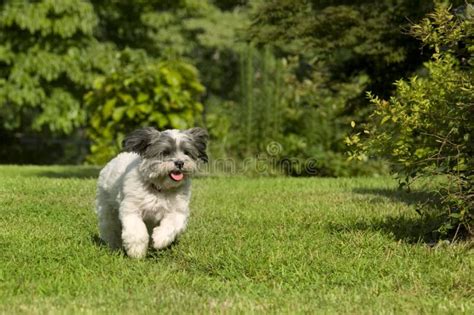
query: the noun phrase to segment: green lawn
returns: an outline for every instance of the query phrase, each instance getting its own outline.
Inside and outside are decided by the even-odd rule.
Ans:
[[[414,203],[423,193],[408,195],[395,191],[396,183],[388,178],[371,179],[267,178],[256,179],[216,177],[195,179],[193,186],[192,213],[187,230],[171,249],[153,253],[144,260],[132,260],[120,253],[111,253],[97,241],[97,231],[94,207],[96,169],[71,167],[24,167],[2,166],[0,172],[0,313],[102,313],[115,314],[150,313],[299,313],[308,312],[336,314],[345,313],[379,313],[474,314],[474,262],[471,243],[429,245],[420,240],[427,238],[414,210]]]

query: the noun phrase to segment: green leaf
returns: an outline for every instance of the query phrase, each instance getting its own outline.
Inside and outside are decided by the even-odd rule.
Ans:
[[[388,121],[391,117],[387,115],[386,117],[385,115],[382,119],[380,124],[382,125]]]
[[[141,104],[137,106],[136,105],[136,109],[141,112],[147,114],[151,113],[153,109],[152,105],[148,104]]]
[[[114,111],[114,108],[117,100],[116,98],[112,98],[112,99],[107,100],[103,107],[102,112],[103,115],[106,119],[110,117]]]
[[[128,94],[124,93],[118,93],[118,95],[123,102],[127,104],[129,104],[129,105],[134,103],[134,100],[132,96]]]
[[[122,107],[118,107],[114,109],[112,117],[115,122],[117,122],[121,121],[124,114],[127,109],[127,107],[123,106]]]
[[[101,117],[98,115],[93,115],[90,121],[92,127],[97,130],[99,129],[101,122]]]
[[[168,116],[172,128],[179,129],[185,129],[187,126],[186,121],[181,117],[177,114],[173,113],[170,113]]]
[[[137,97],[137,103],[140,103],[145,102],[149,100],[149,95],[145,93],[140,92]]]
[[[151,122],[155,123],[158,127],[163,128],[168,124],[168,120],[167,117],[159,112],[155,112],[151,114],[150,118]]]
[[[128,107],[126,111],[126,114],[128,118],[133,119],[137,113],[136,107]]]

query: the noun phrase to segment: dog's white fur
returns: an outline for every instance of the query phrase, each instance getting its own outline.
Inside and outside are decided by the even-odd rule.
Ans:
[[[152,246],[156,249],[161,249],[170,245],[180,233],[185,230],[189,213],[189,203],[191,195],[191,180],[189,175],[194,169],[182,168],[186,172],[184,179],[178,182],[172,180],[168,175],[169,171],[174,167],[173,161],[177,159],[184,160],[186,165],[194,168],[195,164],[193,159],[178,151],[175,155],[167,159],[148,159],[135,152],[125,152],[121,153],[107,164],[100,173],[98,182],[96,207],[99,223],[100,238],[113,249],[118,249],[123,246],[128,256],[135,258],[142,258],[146,255],[151,235]],[[167,134],[179,143],[180,135],[178,131],[172,131]]]

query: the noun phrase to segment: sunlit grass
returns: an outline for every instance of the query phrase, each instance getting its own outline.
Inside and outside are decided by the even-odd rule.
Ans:
[[[327,313],[433,313],[472,314],[474,310],[473,296],[474,262],[469,243],[431,246],[420,241],[428,239],[413,207],[418,195],[406,196],[395,191],[396,184],[389,178],[367,179],[270,178],[250,179],[238,177],[198,178],[193,184],[192,214],[187,230],[175,245],[166,250],[152,253],[144,260],[132,260],[120,253],[112,253],[97,242],[97,231],[94,207],[96,168],[72,167],[22,167],[2,166],[0,173],[0,313],[158,313],[258,312],[299,313],[304,312]]]

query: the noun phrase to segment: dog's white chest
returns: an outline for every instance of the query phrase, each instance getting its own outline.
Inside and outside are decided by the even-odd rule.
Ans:
[[[162,197],[151,195],[153,196],[147,196],[142,202],[140,206],[141,213],[144,221],[148,221],[151,222],[156,223],[161,220],[165,213],[170,212],[170,205],[169,201],[165,198],[160,198]]]

